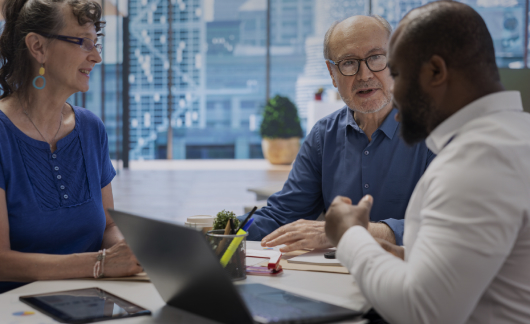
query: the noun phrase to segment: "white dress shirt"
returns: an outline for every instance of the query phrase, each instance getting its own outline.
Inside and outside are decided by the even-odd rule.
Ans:
[[[500,324],[505,323],[530,323],[530,114],[524,113],[519,92],[505,91],[482,97],[463,108],[439,125],[427,138],[427,146],[438,155],[432,162],[415,188],[406,211],[404,241],[406,249],[404,261],[384,251],[363,227],[355,226],[349,229],[338,243],[337,257],[352,273],[365,296],[377,311],[390,323],[452,323]]]

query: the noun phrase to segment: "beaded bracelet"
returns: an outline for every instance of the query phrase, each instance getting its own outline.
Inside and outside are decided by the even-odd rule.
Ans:
[[[104,273],[104,264],[106,253],[106,249],[102,249],[104,250],[100,250],[97,257],[97,260],[94,266],[93,272],[94,278],[98,279],[99,278],[103,277]]]

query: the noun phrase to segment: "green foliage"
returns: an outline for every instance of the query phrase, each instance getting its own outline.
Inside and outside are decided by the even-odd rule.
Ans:
[[[230,218],[234,219],[234,224],[237,228],[239,225],[239,221],[236,217],[235,213],[228,211],[222,210],[224,211],[222,211],[218,213],[216,218],[214,221],[213,228],[214,230],[221,229],[225,229],[226,225]]]
[[[301,137],[303,136],[298,115],[296,106],[286,97],[278,95],[268,101],[263,112],[263,118],[260,129],[261,136],[267,138],[282,138]]]

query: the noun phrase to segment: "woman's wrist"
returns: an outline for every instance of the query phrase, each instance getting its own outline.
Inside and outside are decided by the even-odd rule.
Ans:
[[[99,252],[90,252],[86,253],[76,254],[79,256],[88,256],[88,258],[85,263],[84,261],[83,263],[83,273],[82,277],[87,278],[93,278],[94,270],[94,266],[97,261]]]
[[[96,279],[100,278],[104,276],[104,270],[106,254],[106,249],[101,249],[98,253],[96,257],[96,261],[93,268],[93,277]]]
[[[64,268],[63,269],[62,273],[56,273],[50,278],[42,278],[45,279],[64,279],[87,278],[93,278],[93,269],[94,265],[97,260],[98,252],[87,252],[83,253],[77,253],[66,255],[67,259],[65,263],[71,266]],[[76,272],[72,272],[73,269]]]

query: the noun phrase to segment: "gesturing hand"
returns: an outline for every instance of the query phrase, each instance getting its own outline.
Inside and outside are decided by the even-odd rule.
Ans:
[[[106,250],[106,257],[104,263],[104,277],[119,277],[130,276],[142,272],[143,270],[138,261],[134,255],[129,247],[124,240],[120,241],[110,248]]]
[[[373,203],[373,199],[371,195],[366,195],[360,200],[358,205],[353,205],[350,199],[346,197],[338,196],[334,199],[327,212],[325,218],[325,232],[330,242],[333,246],[337,246],[344,233],[352,226],[360,225],[366,228],[368,227],[370,217],[369,217],[371,208]]]
[[[326,236],[324,229],[324,222],[319,221],[299,220],[292,223],[282,226],[261,240],[261,245],[265,247],[271,247],[283,244],[287,245],[279,249],[283,253],[301,249],[326,248],[332,247]]]

